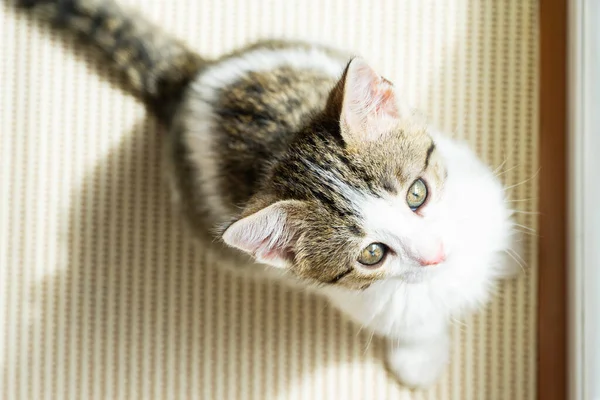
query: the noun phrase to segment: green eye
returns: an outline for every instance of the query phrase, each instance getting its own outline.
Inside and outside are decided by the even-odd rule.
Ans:
[[[361,252],[358,258],[358,262],[366,266],[372,266],[379,263],[384,257],[387,252],[387,246],[381,243],[372,243],[365,247]]]
[[[407,203],[411,210],[415,211],[421,206],[422,206],[427,198],[428,192],[427,187],[425,183],[422,179],[417,179],[411,186],[408,191],[406,199]]]

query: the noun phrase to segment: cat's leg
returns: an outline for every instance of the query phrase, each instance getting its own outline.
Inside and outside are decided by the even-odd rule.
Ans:
[[[386,360],[388,367],[403,385],[413,388],[426,388],[435,383],[449,362],[450,352],[450,344],[449,333],[445,324],[441,330],[438,324],[428,327],[422,326],[412,332],[408,331],[403,333],[397,337],[388,337]]]
[[[380,291],[370,293],[374,296],[369,297],[367,292],[357,293],[326,287],[322,291],[329,299],[332,304],[360,326],[366,327],[387,339],[387,348],[386,361],[389,368],[402,384],[411,387],[425,387],[431,385],[441,373],[449,360],[449,337],[446,313],[430,307],[428,311],[419,308],[413,312],[414,315],[406,320],[407,316],[402,307],[394,307],[394,303],[384,296]]]

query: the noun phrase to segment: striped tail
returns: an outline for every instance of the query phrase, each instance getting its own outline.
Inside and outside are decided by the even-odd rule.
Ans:
[[[171,37],[142,17],[126,11],[110,0],[18,0],[21,6],[78,34],[88,41],[94,44],[111,59],[116,69],[123,73],[130,88],[136,95],[143,99],[160,118],[168,119],[187,85],[205,62],[198,54],[190,50],[181,42]]]

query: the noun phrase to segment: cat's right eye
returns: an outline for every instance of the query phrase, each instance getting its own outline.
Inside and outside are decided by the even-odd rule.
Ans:
[[[381,243],[372,243],[365,247],[361,252],[357,260],[360,263],[366,266],[372,267],[376,265],[382,261],[386,254],[388,250],[387,246]]]
[[[412,211],[415,211],[424,204],[425,200],[427,199],[428,191],[427,187],[425,183],[422,179],[417,179],[411,186],[408,191],[406,199],[408,205]]]

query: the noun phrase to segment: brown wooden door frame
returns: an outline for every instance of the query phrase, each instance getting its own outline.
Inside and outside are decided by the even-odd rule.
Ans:
[[[540,26],[540,107],[539,111],[540,147],[540,201],[538,299],[538,362],[537,387],[538,399],[542,400],[567,399],[567,393],[567,252],[567,196],[568,192],[567,177],[567,40],[568,0],[540,0],[539,16]]]

